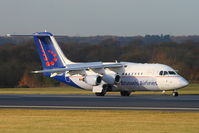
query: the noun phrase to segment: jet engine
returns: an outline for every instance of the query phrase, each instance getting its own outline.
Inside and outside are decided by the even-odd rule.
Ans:
[[[103,74],[102,80],[108,84],[112,84],[111,85],[120,83],[121,79],[121,77],[119,75],[115,74],[105,74],[104,76]]]
[[[84,77],[83,80],[85,82],[90,85],[95,86],[100,85],[102,80],[102,77],[98,75],[88,75]]]

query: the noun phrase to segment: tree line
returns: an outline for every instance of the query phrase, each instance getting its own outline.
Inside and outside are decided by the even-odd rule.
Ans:
[[[102,61],[106,62],[122,61],[144,63],[159,63],[166,64],[172,67],[188,80],[191,82],[199,82],[199,43],[189,41],[181,43],[171,42],[153,43],[155,44],[146,45],[142,44],[139,40],[133,41],[126,45],[122,45],[115,40],[111,38],[102,41],[98,44],[84,43],[79,43],[71,41],[66,43],[60,43],[60,45],[67,58],[75,62],[81,62]],[[45,77],[40,74],[32,74],[31,71],[36,70],[41,70],[42,68],[37,50],[33,40],[26,41],[16,45],[11,43],[7,43],[0,46],[0,87],[36,87],[57,86],[64,85],[60,83],[51,79]]]

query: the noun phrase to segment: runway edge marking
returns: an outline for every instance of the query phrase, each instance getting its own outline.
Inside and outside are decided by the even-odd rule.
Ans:
[[[175,108],[165,107],[167,108],[161,107],[83,107],[79,106],[81,107],[75,106],[24,106],[8,105],[0,105],[0,108],[20,108],[35,109],[103,109],[118,110],[175,110],[184,111],[182,110],[187,111],[199,111],[199,108]]]

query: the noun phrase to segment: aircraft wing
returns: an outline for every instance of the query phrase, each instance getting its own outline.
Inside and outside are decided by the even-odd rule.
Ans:
[[[96,69],[111,68],[119,68],[123,67],[123,64],[119,63],[105,64],[104,64],[101,62],[96,62],[92,63],[80,63],[67,65],[65,68],[60,68],[48,69],[36,71],[33,71],[33,73],[38,73],[53,72],[57,72],[72,71],[79,71],[83,70]]]

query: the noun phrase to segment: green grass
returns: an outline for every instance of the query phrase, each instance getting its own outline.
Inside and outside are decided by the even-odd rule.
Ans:
[[[0,90],[0,94],[92,94],[92,92],[91,91],[87,91],[72,87],[68,86],[64,87],[54,87],[38,88],[1,88]]]
[[[191,94],[199,94],[199,84],[190,84],[189,86],[178,91],[183,94],[188,94],[186,93]]]
[[[68,86],[64,87],[59,87],[41,88],[0,88],[0,94],[94,94],[90,91],[87,91],[75,88]],[[179,94],[199,94],[199,84],[190,84],[188,87],[178,90]],[[146,91],[142,92],[135,92],[135,94],[161,94],[161,92],[155,92]],[[119,93],[117,92],[109,92],[109,94],[115,94],[119,95]],[[171,92],[167,92],[166,94],[171,94]]]
[[[70,110],[16,110],[0,109],[0,132],[3,133],[50,133],[199,133],[199,113],[187,112],[173,112],[135,111],[104,111]]]
[[[165,133],[199,133],[199,113],[189,112],[171,112],[149,111],[103,111],[81,110],[39,110],[17,109],[0,109],[0,133],[40,133],[100,133]],[[53,88],[10,88],[0,89],[0,94],[92,94],[92,92],[85,91],[70,87],[57,87]],[[199,94],[199,84],[191,84],[191,85],[179,91],[182,94]],[[161,94],[158,92],[137,92],[134,94]],[[119,94],[117,93],[110,93],[113,94]]]

